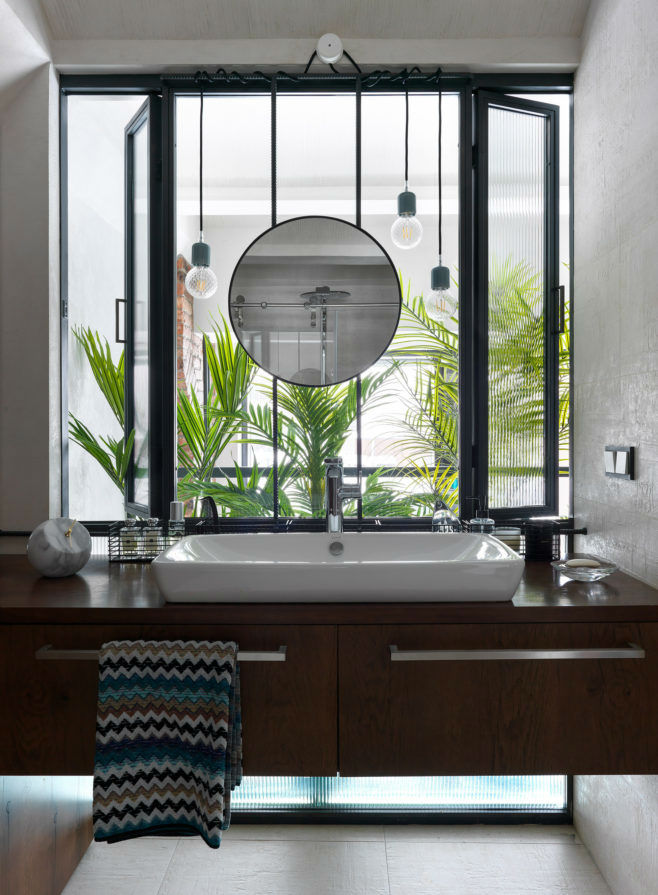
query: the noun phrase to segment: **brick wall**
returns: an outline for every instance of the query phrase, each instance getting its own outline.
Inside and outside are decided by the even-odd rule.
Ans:
[[[177,262],[177,387],[189,394],[193,390],[200,401],[203,401],[203,353],[202,334],[194,331],[194,299],[185,288],[185,277],[191,266],[183,255],[178,255]]]

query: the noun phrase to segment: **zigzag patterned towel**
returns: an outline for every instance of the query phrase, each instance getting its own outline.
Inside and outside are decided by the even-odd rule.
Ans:
[[[219,848],[222,833],[230,823],[230,792],[240,783],[242,750],[238,648],[235,642],[117,641],[104,644],[100,653],[93,812],[94,838],[98,841],[116,841],[141,835],[200,835],[210,847]]]

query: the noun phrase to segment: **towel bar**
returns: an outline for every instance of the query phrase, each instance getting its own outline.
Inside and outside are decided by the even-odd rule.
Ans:
[[[616,659],[645,659],[645,650],[637,644],[629,643],[626,647],[616,648],[548,649],[544,648],[532,649],[475,649],[453,650],[399,650],[396,645],[389,645],[391,661],[397,662],[416,661],[468,661],[513,660]]]
[[[81,661],[87,660],[98,661],[100,651],[91,649],[54,649],[49,643],[35,651],[35,659],[42,660]],[[238,651],[238,661],[243,662],[286,662],[287,647],[283,645],[276,650],[268,651]]]

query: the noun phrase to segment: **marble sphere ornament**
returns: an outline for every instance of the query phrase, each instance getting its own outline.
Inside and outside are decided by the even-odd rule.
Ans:
[[[87,529],[75,520],[67,518],[55,518],[42,523],[34,529],[28,541],[27,548],[28,560],[33,567],[47,577],[64,577],[72,575],[79,571],[88,561],[91,553],[91,537]]]

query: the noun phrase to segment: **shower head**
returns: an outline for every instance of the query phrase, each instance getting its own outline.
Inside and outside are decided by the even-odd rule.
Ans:
[[[302,293],[300,295],[307,305],[322,305],[330,302],[332,305],[344,301],[350,297],[351,293],[339,290],[332,290],[327,286],[318,286],[315,290]]]

